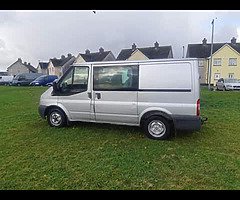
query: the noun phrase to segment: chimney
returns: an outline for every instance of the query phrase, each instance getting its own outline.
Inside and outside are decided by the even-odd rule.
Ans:
[[[66,57],[63,55],[62,54],[61,59],[64,59]]]
[[[30,66],[30,63],[27,64]]]
[[[90,50],[87,49],[85,52],[85,54],[89,55],[90,54]]]
[[[236,38],[234,36],[231,40],[232,45],[233,44],[236,44]]]
[[[27,62],[24,62],[24,65],[27,65]]]
[[[159,48],[159,43],[156,41],[154,44],[155,49]]]
[[[103,53],[104,51],[105,50],[101,47],[99,50],[100,53]]]
[[[21,58],[18,58],[18,61],[22,63],[22,62]]]
[[[132,51],[135,51],[136,49],[136,44],[134,42],[132,46]]]
[[[68,53],[68,57],[71,57],[72,56],[71,53]]]
[[[207,39],[205,37],[202,41],[202,44],[205,45],[207,44]]]

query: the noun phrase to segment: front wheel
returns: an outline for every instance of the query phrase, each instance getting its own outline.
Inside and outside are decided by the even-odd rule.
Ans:
[[[55,127],[62,127],[66,125],[66,117],[64,113],[60,109],[56,108],[52,109],[51,109],[48,114],[47,117],[48,122],[50,126]]]
[[[146,136],[151,139],[160,140],[164,140],[170,138],[171,134],[171,126],[169,122],[164,118],[160,116],[154,116],[147,118],[143,125],[144,131]]]

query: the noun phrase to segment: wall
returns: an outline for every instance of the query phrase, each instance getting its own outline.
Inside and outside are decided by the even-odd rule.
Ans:
[[[218,51],[213,54],[213,61],[215,57],[216,58],[221,58],[221,66],[213,66],[213,62],[212,60],[211,77],[211,83],[215,85],[217,81],[218,80],[214,80],[214,74],[216,73],[220,73],[220,78],[228,78],[229,73],[234,73],[234,78],[240,79],[240,54],[229,46],[227,45],[226,45],[223,47]],[[229,58],[237,58],[237,66],[229,66]]]
[[[132,54],[127,60],[146,60],[150,59],[146,57],[142,52],[137,49],[138,50],[135,50]]]
[[[8,75],[14,76],[20,73],[30,73],[28,68],[19,61],[16,62],[6,70],[8,70]]]
[[[78,64],[86,62],[85,61],[82,57],[81,55],[78,55],[74,62],[74,64]]]
[[[52,63],[51,60],[48,65],[48,69],[49,75],[55,75],[55,68]]]
[[[46,69],[41,69],[40,65],[39,64],[37,68],[36,68],[38,72],[38,73],[42,73],[43,74],[48,75],[48,70]]]
[[[115,61],[116,59],[114,55],[110,52],[104,59],[103,61]]]

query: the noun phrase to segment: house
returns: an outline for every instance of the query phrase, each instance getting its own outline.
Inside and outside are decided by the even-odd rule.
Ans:
[[[72,65],[75,60],[75,56],[73,56],[70,54],[68,54],[66,58],[63,54],[60,59],[56,58],[53,58],[49,60],[48,67],[47,66],[48,74],[51,75],[57,75],[59,77],[68,69],[70,65]]]
[[[18,60],[12,64],[7,68],[8,75],[15,76],[20,73],[37,73],[37,69],[33,67],[30,63],[25,62],[23,63],[21,59],[22,58],[18,58]]]
[[[116,60],[116,59],[112,52],[110,51],[103,51],[105,50],[101,47],[98,52],[91,53],[90,50],[87,49],[85,52],[85,54],[79,53],[74,63],[75,64],[79,64],[84,62],[88,62],[103,61],[112,61]]]
[[[212,65],[211,68],[211,84],[215,85],[219,78],[235,78],[240,79],[240,43],[237,43],[235,37],[233,37],[230,43],[224,42],[226,43],[213,43]],[[208,71],[210,62],[211,50],[211,43],[208,43],[205,37],[200,44],[188,44],[188,47],[186,57],[191,58],[199,58],[199,62],[200,84],[208,84]]]
[[[43,74],[48,75],[48,63],[50,62],[39,62],[39,63],[36,69],[38,70],[38,73],[42,73]]]
[[[125,49],[121,50],[121,51],[117,57],[117,60],[139,60],[158,59],[162,59],[173,58],[172,46],[159,46],[159,42],[155,42],[153,47],[137,48],[136,44],[134,42],[131,49]]]

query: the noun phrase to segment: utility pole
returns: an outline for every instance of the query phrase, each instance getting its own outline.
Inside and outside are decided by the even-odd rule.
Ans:
[[[211,25],[212,23],[212,31],[211,46],[211,50],[210,61],[208,71],[208,78],[209,84],[208,85],[208,89],[211,90],[211,75],[212,61],[213,46],[213,42],[214,28],[214,20],[213,18]]]
[[[184,45],[183,48],[183,53],[182,58],[184,58]]]

